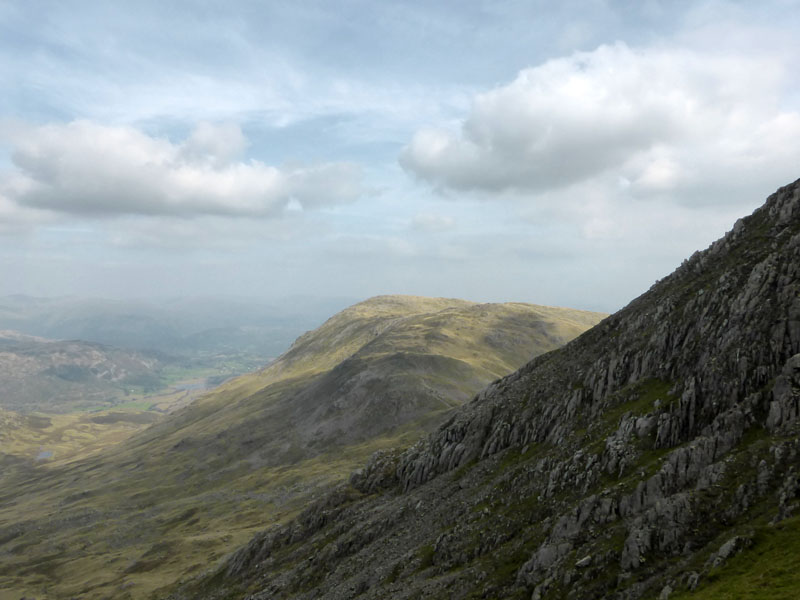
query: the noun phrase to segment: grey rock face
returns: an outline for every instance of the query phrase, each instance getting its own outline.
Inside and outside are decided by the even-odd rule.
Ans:
[[[592,557],[591,555],[587,555],[582,558],[575,563],[575,567],[580,569],[585,568],[591,565],[592,561]]]
[[[720,566],[731,557],[753,544],[751,538],[740,536],[734,536],[724,543],[714,555],[710,559],[711,566],[716,567]]]
[[[768,416],[765,424],[768,429],[776,430],[785,424],[791,424],[796,421],[800,412],[800,354],[795,354],[785,364],[772,389],[772,399],[770,403]]]
[[[800,410],[800,181],[777,191],[765,205],[706,250],[695,254],[639,298],[563,348],[536,358],[519,371],[490,385],[424,441],[406,450],[377,455],[325,506],[310,509],[293,522],[257,538],[229,562],[222,587],[244,582],[261,590],[249,597],[325,598],[508,597],[514,595],[542,598],[618,598],[665,597],[701,585],[706,572],[747,547],[749,537],[728,530],[747,521],[766,505],[776,521],[793,514],[799,502]]]

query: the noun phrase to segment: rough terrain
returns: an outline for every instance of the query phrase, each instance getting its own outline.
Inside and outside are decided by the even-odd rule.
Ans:
[[[800,498],[800,181],[777,190],[752,216],[739,220],[726,236],[692,257],[628,306],[561,349],[536,358],[516,372],[489,386],[423,441],[403,450],[379,452],[346,483],[287,523],[266,529],[227,561],[174,591],[173,598],[409,599],[414,598],[796,598],[800,583],[799,508]]]
[[[529,358],[562,345],[601,319],[601,314],[520,304],[486,305],[456,300],[390,296],[372,299],[349,308],[301,338],[281,358],[259,372],[233,380],[118,445],[99,447],[96,416],[122,436],[129,430],[131,416],[113,412],[65,422],[53,417],[0,417],[0,439],[14,443],[0,447],[0,600],[21,598],[145,598],[158,589],[218,561],[271,523],[285,522],[335,484],[341,483],[376,450],[413,443],[489,382],[525,363]],[[84,435],[92,454],[83,457],[72,442]]]

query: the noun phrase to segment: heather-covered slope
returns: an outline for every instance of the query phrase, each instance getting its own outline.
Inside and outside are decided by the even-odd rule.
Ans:
[[[531,357],[560,346],[605,316],[601,314],[520,304],[490,305],[454,300],[391,296],[371,299],[334,316],[320,328],[301,337],[285,355],[260,372],[231,381],[186,408],[172,414],[126,442],[85,459],[71,454],[54,462],[25,460],[18,454],[0,458],[0,598],[45,595],[49,598],[146,598],[153,590],[200,570],[246,542],[267,524],[286,521],[331,485],[341,482],[375,450],[414,442],[488,382],[513,370]],[[20,444],[52,439],[66,427],[90,435],[87,423],[37,422],[0,418],[0,438]]]
[[[797,543],[787,543],[798,530],[796,510],[800,502],[798,419],[800,412],[800,181],[772,194],[765,205],[705,251],[697,253],[641,297],[565,347],[537,358],[515,373],[489,386],[424,441],[402,451],[379,453],[345,485],[287,524],[264,531],[222,566],[175,592],[175,598],[611,598],[734,597],[725,577],[751,597],[796,598],[800,583]]]

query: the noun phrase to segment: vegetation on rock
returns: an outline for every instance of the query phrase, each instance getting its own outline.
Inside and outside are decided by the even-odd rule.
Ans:
[[[346,483],[287,523],[264,530],[223,565],[175,590],[172,598],[460,598],[693,598],[725,597],[796,598],[796,545],[790,541],[800,500],[800,180],[775,192],[754,215],[740,220],[726,236],[692,257],[628,306],[561,349],[545,354],[485,389],[424,440],[408,448],[378,453]],[[781,543],[789,554],[777,558]]]

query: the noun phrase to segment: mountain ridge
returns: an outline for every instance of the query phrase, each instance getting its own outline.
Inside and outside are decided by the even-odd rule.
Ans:
[[[267,524],[287,521],[331,486],[343,481],[376,450],[409,444],[437,426],[446,414],[486,384],[528,360],[529,356],[555,348],[605,315],[575,311],[575,317],[557,323],[557,317],[572,314],[569,309],[548,309],[531,305],[481,305],[455,300],[393,297],[367,300],[303,337],[285,356],[258,372],[234,379],[120,443],[82,458],[51,445],[63,428],[64,420],[51,419],[50,427],[34,431],[19,419],[8,419],[8,439],[34,443],[33,451],[56,451],[55,458],[23,460],[21,454],[1,458],[8,467],[0,471],[0,586],[15,598],[34,595],[45,585],[54,598],[147,598],[152,591],[193,573],[243,544]],[[87,423],[79,420],[68,425],[76,435],[88,435]],[[130,431],[125,422],[113,422],[119,433]],[[113,413],[96,417],[109,422],[119,417]]]
[[[485,341],[484,331],[493,331],[502,338],[518,340],[509,353],[518,357],[541,353],[559,346],[599,320],[602,314],[518,303],[513,308],[503,304],[479,304],[461,300],[404,296],[384,296],[366,300],[338,313],[312,332],[302,335],[282,356],[259,372],[239,377],[220,387],[216,393],[198,401],[198,406],[214,411],[214,403],[226,411],[228,418],[218,426],[211,424],[221,440],[251,439],[251,433],[234,434],[230,419],[234,411],[242,412],[236,419],[249,432],[257,422],[293,424],[304,444],[320,445],[309,427],[319,425],[322,418],[329,423],[324,438],[329,442],[336,437],[358,442],[364,435],[352,435],[368,426],[369,416],[382,422],[378,429],[387,430],[441,411],[435,408],[442,393],[447,397],[446,410],[469,399],[471,391],[518,366],[499,359],[485,363],[486,355],[499,356],[500,352]],[[419,405],[398,420],[386,421],[382,407],[391,404],[392,398],[404,405]],[[273,402],[260,400],[264,390],[277,385],[283,385],[283,409]],[[378,400],[373,410],[356,424],[349,420],[348,408],[358,412],[370,397]],[[461,328],[463,335],[450,344],[441,340],[451,328]],[[517,321],[500,327],[508,315],[521,318],[524,322],[519,330]],[[291,391],[299,383],[308,388],[295,393]],[[454,371],[445,381],[442,377],[448,368]],[[269,417],[258,417],[265,410],[269,411]],[[430,361],[436,361],[438,368],[431,369]],[[475,318],[474,310],[483,311]]]
[[[629,305],[562,348],[539,357],[485,389],[430,436],[406,450],[379,453],[344,486],[290,522],[259,534],[224,565],[175,593],[176,598],[453,598],[666,598],[714,589],[714,574],[732,557],[771,535],[770,522],[797,528],[793,515],[800,489],[796,473],[800,406],[800,180],[780,189],[750,216],[739,220],[728,234],[691,258]],[[791,590],[769,598],[792,598],[800,582],[790,574],[772,573],[770,580],[777,590]]]

